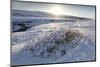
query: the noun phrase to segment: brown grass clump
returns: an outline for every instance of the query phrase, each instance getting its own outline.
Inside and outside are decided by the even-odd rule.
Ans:
[[[73,31],[69,30],[69,31],[65,33],[65,40],[68,42],[70,42],[74,40],[76,36],[77,37],[79,35],[79,31]]]
[[[63,39],[59,40],[60,39],[55,40],[55,44],[59,45],[64,43],[65,42],[69,42],[73,41],[76,37],[80,36],[80,32],[78,30],[72,31],[74,30],[69,30],[65,32],[64,37]]]

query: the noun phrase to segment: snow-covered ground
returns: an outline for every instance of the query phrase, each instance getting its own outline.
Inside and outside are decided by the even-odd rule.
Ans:
[[[12,50],[11,61],[12,65],[20,65],[35,64],[39,64],[52,63],[67,62],[84,61],[90,61],[95,60],[95,21],[91,20],[87,20],[89,21],[78,21],[74,23],[72,22],[50,23],[46,24],[42,24],[34,26],[25,31],[21,32],[13,32],[12,35]],[[75,33],[75,36],[71,39],[73,40],[68,41],[65,39],[67,35],[64,35],[69,31],[73,33]]]

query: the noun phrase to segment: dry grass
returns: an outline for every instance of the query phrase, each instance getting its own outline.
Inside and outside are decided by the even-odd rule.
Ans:
[[[69,42],[73,41],[76,37],[80,36],[80,32],[78,31],[74,31],[68,30],[70,31],[65,32],[64,37],[62,40],[55,40],[55,44],[59,45],[64,43],[65,42]]]

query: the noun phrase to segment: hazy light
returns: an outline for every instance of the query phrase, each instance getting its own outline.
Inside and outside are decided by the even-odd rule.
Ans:
[[[55,16],[59,16],[63,14],[65,14],[65,13],[62,7],[57,5],[55,6],[53,6],[48,9],[48,12],[54,14]]]

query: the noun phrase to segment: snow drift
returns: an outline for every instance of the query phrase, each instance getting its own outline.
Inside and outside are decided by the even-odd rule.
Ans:
[[[88,61],[95,60],[95,44],[90,37],[92,37],[85,34],[87,33],[83,33],[83,31],[79,28],[70,28],[66,27],[70,24],[64,23],[49,23],[47,24],[43,24],[35,26],[31,28],[24,32],[16,32],[12,34],[12,65],[18,65],[35,64],[52,63],[67,62],[84,61]],[[85,28],[85,32],[87,32],[87,28]]]

